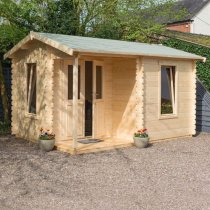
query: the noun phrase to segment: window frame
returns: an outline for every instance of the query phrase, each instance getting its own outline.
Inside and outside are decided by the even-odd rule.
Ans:
[[[26,68],[26,115],[29,116],[36,117],[37,115],[37,63],[33,62],[29,62],[25,64]],[[35,79],[36,81],[35,82],[36,96],[35,94],[36,99],[35,103],[36,105],[35,110],[35,114],[34,112],[30,112],[30,103],[29,105],[30,101],[29,98],[31,95],[31,91],[30,93],[31,89],[32,81],[33,76],[34,72],[33,66],[35,65],[36,78]],[[28,79],[29,67],[30,64],[30,69],[33,73],[33,74],[30,73],[29,77],[29,81]]]
[[[158,95],[159,101],[159,110],[158,117],[160,120],[163,119],[170,119],[177,118],[178,116],[178,73],[177,66],[175,65],[169,64],[165,65],[167,64],[161,64],[159,70],[159,97]],[[174,105],[172,105],[173,107],[173,113],[167,114],[162,114],[161,111],[162,104],[161,103],[161,96],[162,98],[161,92],[162,86],[161,82],[162,76],[161,78],[162,69],[163,67],[167,68],[174,69],[175,73],[175,84],[174,82],[175,86],[174,96],[175,100]]]

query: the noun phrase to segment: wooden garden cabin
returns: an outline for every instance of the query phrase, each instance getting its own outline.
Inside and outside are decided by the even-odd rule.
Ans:
[[[51,129],[56,135],[56,144],[59,149],[72,153],[107,149],[130,145],[135,131],[144,127],[148,128],[151,141],[195,135],[195,117],[196,61],[203,61],[205,58],[178,50],[159,45],[138,43],[76,36],[32,32],[21,41],[4,56],[12,59],[12,133],[19,137],[34,141],[38,139],[40,127]],[[99,143],[86,145],[79,144],[77,139],[96,138],[105,140]]]

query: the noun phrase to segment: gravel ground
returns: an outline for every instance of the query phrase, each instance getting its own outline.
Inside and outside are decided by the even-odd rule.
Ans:
[[[155,144],[146,149],[129,148],[109,151],[93,154],[89,154],[72,156],[56,151],[45,153],[39,150],[38,146],[23,140],[16,140],[11,137],[5,138],[0,137],[0,210],[12,209],[29,210],[42,210],[54,209],[65,210],[69,209],[86,210],[108,210],[112,209],[116,210],[143,209],[161,210],[168,209],[185,209],[206,210],[210,209],[210,135],[204,135],[203,134],[194,138],[177,140]]]

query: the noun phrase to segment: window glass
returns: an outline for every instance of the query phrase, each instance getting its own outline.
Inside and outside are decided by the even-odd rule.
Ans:
[[[73,65],[68,65],[68,100],[73,100]],[[80,99],[80,65],[78,68],[78,99]]]
[[[174,114],[175,110],[175,101],[176,103],[175,94],[175,67],[170,67],[162,66],[161,69],[161,114]]]
[[[32,63],[28,64],[27,65],[27,99],[28,111],[29,113],[33,113],[36,114],[36,85],[37,75],[36,68],[36,64]]]
[[[102,82],[103,84],[102,79],[102,75],[103,77],[102,72],[102,66],[96,66],[96,99],[102,99]]]

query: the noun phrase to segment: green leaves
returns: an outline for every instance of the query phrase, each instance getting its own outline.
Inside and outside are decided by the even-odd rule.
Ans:
[[[161,34],[165,27],[160,22],[164,19],[172,16],[175,18],[180,15],[183,15],[181,10],[175,14],[171,9],[174,4],[174,0],[90,0],[10,0],[0,0],[0,17],[2,17],[3,23],[0,27],[0,42],[1,52],[5,52],[32,30],[34,31],[65,34],[87,36],[114,39],[119,39],[146,42],[156,42],[154,34]]]
[[[201,62],[197,62],[197,75],[207,89],[208,90],[210,91],[210,48],[194,44],[176,39],[172,38],[174,39],[170,39],[163,42],[164,45],[178,49],[188,52],[196,54],[207,58],[206,62],[205,63]]]
[[[5,135],[10,133],[11,132],[10,129],[11,131],[11,127],[10,123],[6,122],[1,122],[0,120],[0,135]]]
[[[27,32],[16,27],[16,26],[8,24],[2,24],[0,27],[0,51],[1,53],[5,53],[8,49],[12,47],[21,39],[25,36]]]

